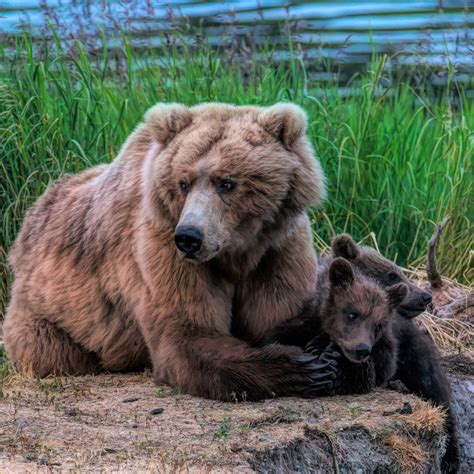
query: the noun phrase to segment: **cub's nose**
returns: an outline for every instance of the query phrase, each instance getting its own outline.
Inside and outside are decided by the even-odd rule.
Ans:
[[[422,298],[425,305],[427,305],[431,303],[432,301],[432,295],[430,293],[426,292],[425,291],[422,295]]]
[[[191,257],[201,248],[203,240],[203,235],[201,231],[196,227],[192,226],[179,226],[175,231],[174,237],[175,243],[178,249],[184,253],[185,253],[187,257]]]
[[[369,345],[365,344],[359,344],[355,349],[356,357],[360,360],[364,359],[369,356],[371,352],[371,348]]]

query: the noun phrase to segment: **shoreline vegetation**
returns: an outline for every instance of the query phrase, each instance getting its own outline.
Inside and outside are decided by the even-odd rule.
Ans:
[[[416,266],[425,262],[427,243],[436,225],[448,214],[451,220],[437,249],[442,275],[468,285],[473,283],[473,243],[474,99],[466,97],[466,90],[452,79],[456,73],[456,66],[449,63],[445,73],[445,86],[434,89],[430,81],[420,81],[413,74],[390,68],[391,57],[375,55],[366,72],[356,72],[346,83],[352,94],[341,93],[337,67],[327,64],[328,80],[311,79],[311,61],[303,59],[297,44],[288,39],[288,59],[278,62],[270,45],[261,45],[245,56],[227,54],[201,40],[192,45],[170,40],[167,47],[137,55],[126,34],[118,35],[120,46],[113,56],[106,46],[91,53],[80,40],[72,40],[66,49],[53,30],[52,41],[46,43],[27,34],[0,43],[0,177],[0,318],[6,304],[10,277],[6,256],[18,232],[26,210],[51,183],[65,173],[76,173],[93,165],[110,162],[149,106],[157,102],[179,102],[189,105],[211,101],[245,104],[267,105],[280,101],[291,101],[303,106],[308,115],[309,135],[326,173],[329,193],[323,208],[312,210],[316,244],[320,250],[336,234],[347,231],[356,239],[378,247],[381,252],[402,266]]]

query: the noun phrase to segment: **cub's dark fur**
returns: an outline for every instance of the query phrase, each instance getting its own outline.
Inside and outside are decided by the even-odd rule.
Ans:
[[[377,251],[369,247],[356,244],[349,235],[343,234],[335,238],[332,243],[332,256],[346,258],[362,273],[374,279],[384,288],[400,282],[406,283],[408,290],[406,297],[398,307],[396,312],[404,319],[398,318],[396,325],[396,335],[398,342],[398,360],[397,369],[394,379],[401,380],[410,391],[425,399],[434,402],[436,405],[446,407],[446,427],[448,434],[447,450],[442,461],[442,472],[457,472],[459,464],[458,422],[452,408],[452,396],[450,384],[445,373],[440,364],[440,355],[435,345],[429,335],[420,331],[411,319],[422,313],[431,301],[431,294],[419,288],[410,282],[397,265],[384,257]]]
[[[446,409],[446,428],[448,435],[447,449],[442,461],[442,472],[457,472],[459,464],[458,422],[452,408],[452,396],[449,382],[440,364],[437,348],[429,336],[418,328],[412,319],[424,311],[431,300],[431,295],[409,282],[398,266],[386,259],[372,248],[357,245],[349,235],[342,235],[335,238],[332,245],[332,256],[321,258],[318,288],[314,299],[306,304],[300,315],[277,328],[267,335],[267,341],[277,342],[305,347],[315,335],[317,335],[309,345],[309,350],[319,350],[331,339],[328,333],[321,331],[325,300],[328,294],[325,273],[334,259],[341,256],[350,261],[357,279],[361,282],[365,279],[375,281],[380,288],[389,289],[391,285],[402,282],[408,290],[396,309],[391,322],[385,326],[384,333],[380,338],[380,342],[373,347],[370,357],[371,363],[356,364],[343,357],[339,364],[340,372],[336,380],[336,392],[341,393],[361,393],[379,385],[383,385],[390,379],[402,381],[411,392]],[[347,287],[347,291],[354,291],[356,287]]]

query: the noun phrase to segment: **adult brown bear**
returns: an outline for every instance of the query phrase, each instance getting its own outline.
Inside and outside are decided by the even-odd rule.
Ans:
[[[226,400],[244,392],[249,400],[275,395],[314,394],[334,376],[331,365],[318,363],[299,348],[271,345],[257,349],[230,335],[231,318],[236,318],[247,333],[258,339],[276,325],[296,315],[315,289],[316,261],[306,208],[324,198],[324,176],[305,135],[306,118],[302,109],[287,103],[265,108],[209,104],[190,108],[175,104],[153,106],[112,163],[63,178],[50,187],[29,211],[9,259],[15,275],[11,301],[3,328],[8,355],[17,366],[41,376],[53,373],[83,374],[101,370],[122,371],[152,363],[155,380],[168,382],[191,394]]]

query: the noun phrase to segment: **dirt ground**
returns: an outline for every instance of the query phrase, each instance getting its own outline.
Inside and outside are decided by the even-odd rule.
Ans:
[[[413,396],[382,390],[366,395],[354,397],[336,397],[312,400],[288,399],[271,400],[261,403],[222,403],[182,395],[165,386],[154,386],[150,374],[111,375],[33,380],[14,376],[4,389],[4,399],[0,404],[0,468],[1,472],[72,471],[154,471],[187,470],[250,471],[266,459],[268,468],[276,462],[272,457],[276,451],[284,452],[315,438],[321,437],[323,449],[341,462],[348,450],[374,451],[382,460],[376,461],[383,464],[391,463],[406,467],[431,464],[442,442],[442,412]],[[383,416],[401,407],[408,402],[413,409],[413,414]],[[406,459],[398,451],[408,444],[411,453]],[[331,469],[334,458],[323,459]],[[357,444],[355,439],[360,430],[363,435]]]

